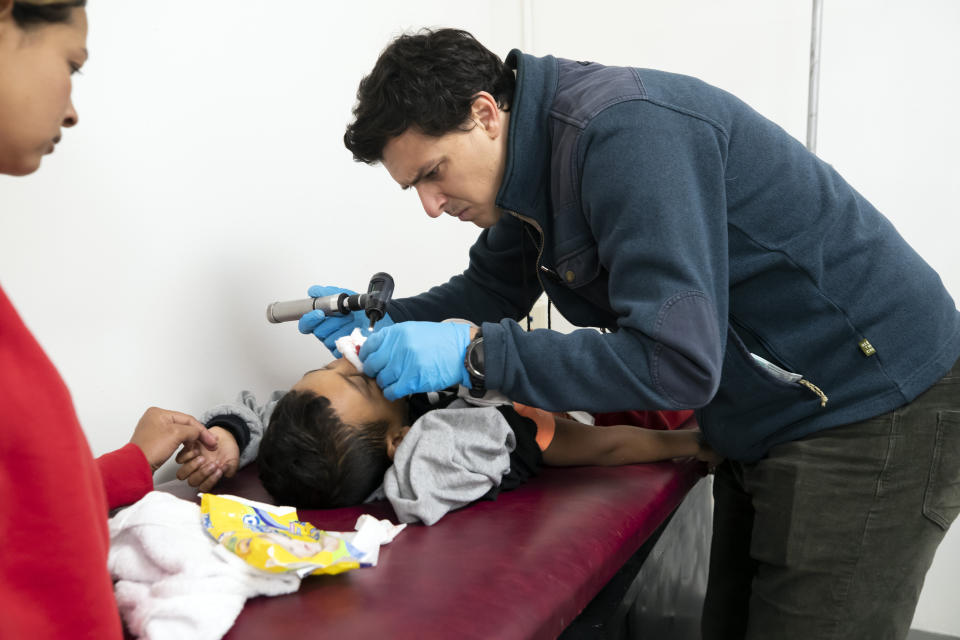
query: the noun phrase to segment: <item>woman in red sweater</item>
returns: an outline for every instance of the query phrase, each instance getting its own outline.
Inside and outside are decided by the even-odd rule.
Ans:
[[[95,460],[83,435],[66,385],[0,288],[0,513],[0,638],[122,638],[122,630],[107,568],[108,534],[107,509],[135,501],[152,489],[152,474],[182,443],[199,441],[212,450],[217,442],[192,416],[151,407],[143,416],[127,446]],[[77,124],[77,114],[71,102],[71,76],[87,60],[85,0],[0,0],[0,174],[27,175],[38,169],[43,156],[53,151],[63,129]],[[2,216],[14,214],[0,205]]]

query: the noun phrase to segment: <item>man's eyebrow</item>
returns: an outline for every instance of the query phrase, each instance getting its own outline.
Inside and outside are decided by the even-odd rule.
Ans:
[[[438,160],[429,162],[421,166],[413,180],[407,184],[401,186],[401,190],[406,190],[417,185],[424,177],[426,173],[432,171],[434,167],[438,166],[446,158],[441,158]]]

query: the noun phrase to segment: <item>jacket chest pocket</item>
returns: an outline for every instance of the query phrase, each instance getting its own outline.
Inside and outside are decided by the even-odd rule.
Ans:
[[[581,297],[600,309],[608,313],[612,313],[608,291],[609,275],[599,262],[597,247],[595,243],[591,243],[586,246],[558,259],[552,277],[555,282]]]

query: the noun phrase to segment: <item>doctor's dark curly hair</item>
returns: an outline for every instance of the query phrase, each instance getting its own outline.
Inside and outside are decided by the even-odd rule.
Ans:
[[[514,72],[497,56],[482,45],[468,32],[456,29],[424,30],[398,37],[382,52],[370,74],[361,80],[353,113],[355,120],[347,127],[343,142],[356,161],[374,164],[382,159],[383,149],[389,139],[399,135],[414,126],[426,135],[438,137],[464,126],[468,120],[473,100],[478,92],[485,91],[492,95],[501,109],[507,111],[512,100],[515,86]]]
[[[325,509],[361,504],[382,483],[384,474],[391,463],[386,453],[385,438],[389,425],[386,421],[352,426],[343,422],[327,398],[308,391],[290,391],[281,398],[275,407],[260,445],[257,459],[260,479],[264,487],[279,504],[301,508]]]

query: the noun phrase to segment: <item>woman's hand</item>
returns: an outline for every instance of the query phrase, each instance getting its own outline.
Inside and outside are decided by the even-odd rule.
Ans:
[[[211,451],[217,449],[217,439],[209,433],[206,427],[192,416],[179,412],[151,407],[143,415],[137,425],[130,441],[141,448],[151,467],[152,471],[156,471],[177,449],[181,444],[201,446]]]

